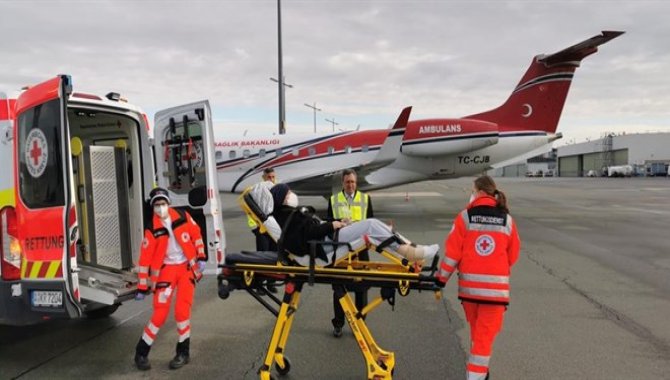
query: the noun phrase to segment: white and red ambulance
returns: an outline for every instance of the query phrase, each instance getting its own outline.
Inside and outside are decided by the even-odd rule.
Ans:
[[[187,209],[201,227],[210,263],[223,262],[225,238],[219,204],[210,106],[206,100],[157,112],[151,139],[147,116],[138,108],[126,103],[117,93],[110,93],[105,97],[73,92],[71,76],[61,75],[26,90],[15,100],[0,94],[0,324],[26,325],[54,318],[101,317],[109,315],[136,293],[137,276],[134,271],[143,238],[143,229],[152,212],[146,203],[150,191],[156,184],[171,191],[172,205]]]

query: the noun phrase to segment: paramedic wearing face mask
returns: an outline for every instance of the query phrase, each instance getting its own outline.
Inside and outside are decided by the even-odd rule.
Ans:
[[[167,190],[155,187],[150,194],[150,202],[154,213],[151,224],[146,228],[139,261],[139,281],[137,299],[141,301],[149,290],[154,291],[153,304],[154,310],[151,318],[145,327],[142,335],[136,347],[135,362],[138,369],[147,370],[151,368],[148,358],[148,354],[160,328],[166,322],[173,297],[175,300],[175,309],[174,314],[177,326],[178,338],[175,357],[169,363],[169,369],[178,369],[189,362],[190,330],[190,318],[196,281],[200,279],[204,270],[206,258],[203,241],[199,227],[187,212],[170,208],[170,199]]]
[[[458,296],[461,301],[470,330],[471,346],[466,366],[468,380],[480,380],[489,379],[489,365],[494,341],[502,326],[504,313],[510,300],[510,272],[518,257],[520,248],[520,241],[515,222],[510,215],[505,194],[497,189],[494,180],[488,176],[481,176],[474,181],[473,195],[466,209],[459,213],[446,240],[445,247],[446,252],[440,264],[437,278],[445,284],[451,275],[458,269]]]

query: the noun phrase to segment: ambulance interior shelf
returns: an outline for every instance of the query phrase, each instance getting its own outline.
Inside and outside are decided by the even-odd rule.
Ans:
[[[389,260],[382,261],[358,261],[358,251],[350,251],[348,255],[326,266],[317,266],[317,244],[342,245],[346,243],[310,241],[309,265],[299,266],[292,258],[292,254],[272,252],[255,252],[227,253],[219,278],[219,297],[226,300],[234,290],[244,290],[277,317],[263,364],[259,370],[260,379],[273,379],[270,370],[273,366],[281,376],[290,372],[290,362],[285,355],[285,348],[304,284],[327,284],[334,287],[365,361],[368,379],[391,379],[395,363],[393,352],[383,350],[376,343],[365,322],[365,316],[385,301],[394,306],[397,292],[402,296],[408,296],[411,290],[435,292],[436,297],[440,298],[442,285],[435,277],[438,258],[434,259],[430,266],[423,268],[411,264],[405,259],[395,260],[387,255],[383,248],[374,247],[376,252]],[[251,195],[253,188],[247,190],[240,198],[240,204],[245,212],[269,233],[276,240],[277,227],[267,221],[276,223],[269,213],[268,207],[259,205]],[[380,294],[363,309],[358,311],[346,288],[380,288]],[[268,291],[267,286],[270,281],[284,283],[284,294],[281,300]],[[259,198],[268,197],[261,192]]]

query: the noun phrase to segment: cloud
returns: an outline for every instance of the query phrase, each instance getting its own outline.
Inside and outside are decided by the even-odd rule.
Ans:
[[[575,76],[560,128],[566,135],[616,124],[617,128],[667,128],[670,105],[670,53],[665,45],[670,38],[670,26],[665,20],[670,12],[670,4],[658,1],[422,1],[284,0],[281,5],[285,80],[295,87],[286,90],[287,120],[303,129],[312,125],[313,112],[303,104],[316,102],[322,110],[318,122],[326,129],[325,118],[336,118],[344,127],[387,127],[404,105],[414,105],[413,117],[457,117],[500,106],[517,83],[535,54],[555,52],[607,29],[628,31],[625,35],[601,47],[598,53],[584,61]],[[94,1],[25,1],[0,3],[3,35],[10,36],[0,40],[0,90],[13,94],[25,85],[37,83],[62,72],[73,75],[76,90],[103,94],[116,90],[151,113],[168,106],[208,98],[217,109],[233,112],[235,120],[269,127],[277,121],[277,85],[268,78],[277,76],[277,18],[275,1],[228,1]],[[214,115],[224,121],[227,115]]]

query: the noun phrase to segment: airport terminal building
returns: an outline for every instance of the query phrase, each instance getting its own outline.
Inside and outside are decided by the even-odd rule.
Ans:
[[[600,139],[574,144],[557,147],[557,172],[560,177],[576,177],[585,176],[592,170],[599,176],[603,175],[603,168],[619,165],[632,165],[636,175],[651,176],[667,175],[670,162],[670,133],[642,133],[638,134],[624,134],[618,135],[610,134]]]

